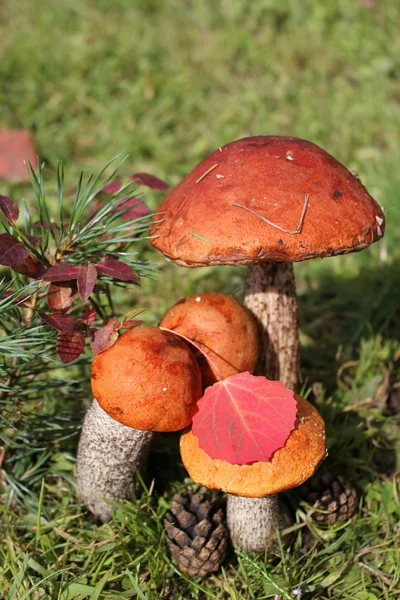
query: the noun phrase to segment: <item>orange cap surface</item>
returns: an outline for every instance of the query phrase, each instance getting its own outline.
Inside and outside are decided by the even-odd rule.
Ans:
[[[242,139],[223,146],[204,159],[166,196],[153,219],[151,234],[153,246],[171,260],[185,266],[257,263],[271,261],[283,261],[292,262],[361,250],[380,238],[384,231],[384,216],[381,209],[354,174],[326,152],[311,142],[292,137],[276,136],[256,136]],[[248,210],[254,211],[287,233],[263,221]],[[299,233],[288,233],[294,231],[301,225]]]
[[[125,333],[118,338],[114,345],[96,356],[92,365],[91,383],[93,394],[102,408],[113,418],[123,424],[139,430],[168,431],[175,431],[187,426],[196,410],[196,403],[202,394],[201,374],[197,362],[185,343],[172,333],[164,332],[155,327],[138,327]]]
[[[165,327],[176,331],[195,341],[207,354],[219,369],[223,378],[245,371],[253,372],[257,364],[259,345],[258,341],[259,335],[256,323],[249,311],[233,298],[221,293],[205,293],[191,296],[185,298],[172,307],[161,320],[160,327]],[[204,388],[214,384],[218,379],[203,355],[192,347],[199,364],[202,375]]]
[[[257,462],[247,465],[235,465],[219,459],[213,459],[203,450],[199,447],[198,440],[193,434],[191,429],[182,434],[180,442],[181,455],[184,465],[192,479],[197,483],[206,486],[211,489],[219,489],[231,494],[247,497],[261,497],[283,491],[299,485],[309,478],[314,472],[326,455],[325,430],[323,419],[312,405],[299,396],[295,395],[298,411],[294,430],[290,434],[284,446],[276,451],[267,462]]]

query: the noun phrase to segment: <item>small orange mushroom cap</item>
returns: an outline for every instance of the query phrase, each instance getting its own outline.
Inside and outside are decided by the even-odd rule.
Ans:
[[[245,371],[252,373],[257,365],[259,346],[259,337],[257,325],[250,312],[233,298],[221,293],[203,293],[187,297],[177,303],[166,313],[159,326],[176,331],[184,335],[198,344],[213,361],[219,369],[223,378]],[[196,354],[202,375],[204,388],[214,384],[218,380],[212,368],[202,355]]]
[[[323,419],[312,405],[300,396],[295,395],[298,411],[294,429],[290,434],[284,446],[276,451],[268,461],[256,462],[246,465],[236,465],[220,459],[213,459],[203,450],[199,446],[198,440],[190,429],[182,434],[180,442],[181,455],[184,465],[190,476],[195,482],[211,489],[219,489],[230,494],[247,497],[261,497],[277,493],[300,485],[312,475],[326,455],[325,427]]]
[[[196,403],[202,394],[201,374],[197,362],[186,344],[172,333],[162,331],[155,327],[138,327],[125,333],[118,338],[114,345],[96,356],[92,365],[91,383],[93,394],[104,411],[120,423],[139,430],[151,430],[161,432],[178,430],[188,426],[196,409]]]

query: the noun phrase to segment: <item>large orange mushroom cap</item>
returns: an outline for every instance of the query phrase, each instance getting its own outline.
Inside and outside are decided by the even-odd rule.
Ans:
[[[178,430],[188,425],[196,409],[196,403],[202,394],[201,374],[197,362],[185,343],[172,333],[162,331],[155,327],[138,327],[125,333],[118,338],[114,345],[96,356],[92,365],[91,383],[94,396],[104,411],[120,423],[139,430],[151,430],[161,432]]]
[[[184,335],[198,344],[218,367],[223,378],[245,371],[253,372],[257,364],[259,348],[259,332],[255,320],[249,311],[233,298],[221,293],[201,293],[184,298],[172,307],[165,315],[159,326],[171,329]],[[214,384],[218,379],[212,368],[201,354],[198,359],[202,375],[204,388]]]
[[[154,217],[151,233],[153,246],[171,260],[185,266],[258,263],[272,261],[296,262],[315,257],[323,257],[361,250],[379,239],[384,234],[384,216],[381,209],[355,175],[329,154],[313,143],[293,137],[275,136],[256,136],[242,139],[223,146],[204,159],[167,195]],[[287,232],[271,226],[249,211],[254,211]],[[300,232],[291,233],[300,225]]]
[[[298,409],[295,427],[288,437],[284,446],[276,451],[268,461],[260,461],[245,465],[232,464],[220,459],[213,459],[203,450],[199,446],[199,442],[190,429],[182,434],[180,442],[181,455],[184,465],[192,479],[197,483],[206,486],[211,489],[220,489],[230,494],[246,497],[261,497],[273,494],[298,486],[309,478],[315,471],[326,455],[325,427],[323,419],[312,405],[300,396],[295,395]]]

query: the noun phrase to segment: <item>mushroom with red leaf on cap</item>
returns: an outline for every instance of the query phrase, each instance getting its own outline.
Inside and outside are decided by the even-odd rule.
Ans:
[[[281,136],[257,136],[242,139],[223,146],[204,159],[166,196],[153,219],[151,234],[153,246],[169,260],[186,267],[217,265],[249,265],[244,303],[254,314],[263,331],[263,352],[257,372],[272,380],[281,380],[286,387],[295,390],[299,379],[299,346],[297,304],[292,263],[318,257],[325,257],[362,250],[383,236],[385,223],[383,212],[356,176],[330,155],[313,143],[298,138]]]
[[[180,446],[182,460],[191,478],[198,484],[227,492],[227,522],[234,547],[247,552],[262,552],[274,546],[274,535],[287,524],[284,512],[279,508],[278,493],[301,484],[313,474],[326,455],[325,431],[323,419],[312,405],[296,394],[297,414],[294,428],[289,435],[284,445],[275,451],[269,460],[253,462],[249,464],[232,464],[225,460],[211,458],[209,454],[200,447],[198,438],[194,435],[191,428],[181,435]]]
[[[121,501],[134,498],[137,486],[136,473],[145,469],[150,444],[155,432],[175,431],[184,428],[189,424],[196,409],[196,402],[201,396],[202,390],[200,370],[194,357],[186,344],[171,333],[162,331],[155,327],[144,327],[140,326],[121,335],[113,345],[96,356],[93,362],[91,380],[94,400],[85,417],[77,453],[76,474],[79,492],[85,503],[94,515],[103,521],[111,518],[113,507],[111,501]]]

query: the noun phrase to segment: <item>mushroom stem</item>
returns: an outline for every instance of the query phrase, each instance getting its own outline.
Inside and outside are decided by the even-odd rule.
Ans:
[[[227,499],[227,523],[230,533],[232,543],[235,548],[249,553],[254,552],[261,553],[272,549],[276,544],[276,538],[274,539],[276,532],[288,525],[288,517],[286,513],[282,512],[280,508],[277,494],[267,496],[259,498],[249,498],[228,494]]]
[[[256,374],[263,375],[271,380],[281,380],[284,386],[292,390],[296,389],[300,378],[299,355],[298,311],[294,276],[292,263],[274,263],[250,264],[246,286],[244,304],[254,315],[260,327],[262,348]]]
[[[124,425],[111,418],[100,406],[95,398],[85,416],[78,448],[75,472],[77,479],[79,493],[89,510],[98,518],[104,522],[110,519],[114,508],[107,500],[120,502],[126,499],[134,499],[138,485],[136,472],[145,472],[150,445],[155,432],[137,430]]]

